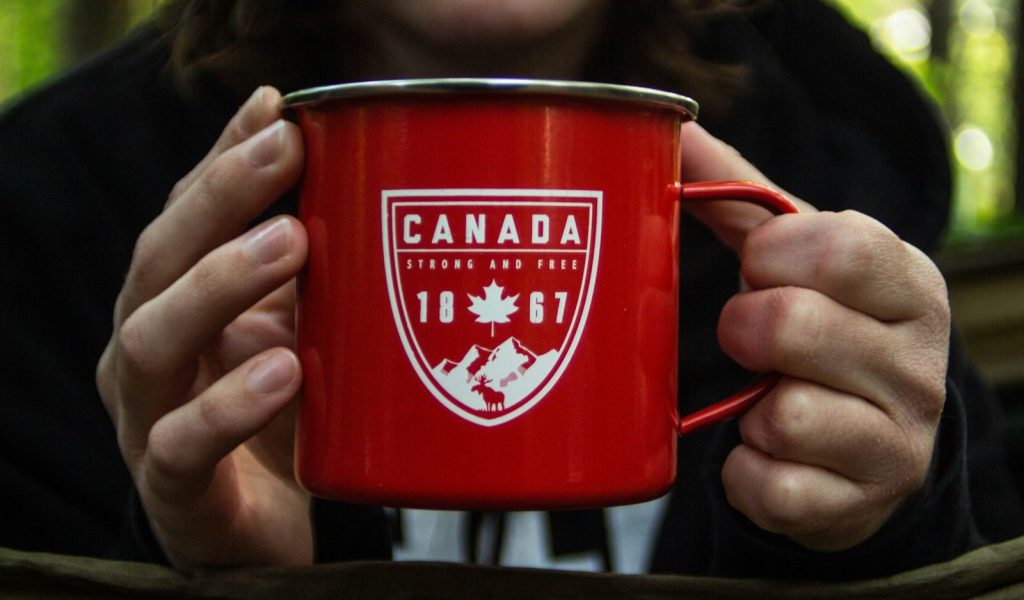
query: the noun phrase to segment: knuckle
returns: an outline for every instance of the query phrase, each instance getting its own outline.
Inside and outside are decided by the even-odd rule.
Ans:
[[[139,444],[137,432],[133,431],[119,422],[117,426],[116,436],[117,444],[126,465],[133,474],[137,472],[139,465],[143,463],[145,456],[145,446]]]
[[[213,158],[200,175],[191,184],[188,201],[191,209],[197,213],[213,216],[222,214],[226,208],[225,197],[242,184],[246,178],[245,169],[245,161],[240,159],[236,152],[228,151]]]
[[[145,468],[149,474],[149,482],[164,481],[175,481],[188,473],[188,468],[180,451],[180,444],[173,432],[165,425],[166,421],[157,421],[150,430],[147,437],[145,460]]]
[[[941,419],[944,408],[946,395],[945,380],[940,381],[928,381],[921,384],[921,391],[917,394],[913,412],[918,423],[930,428],[937,426]]]
[[[113,353],[112,344],[108,343],[101,356],[97,364],[95,372],[95,383],[102,401],[106,409],[116,423],[117,418],[117,398],[115,378],[115,374],[113,366]]]
[[[929,385],[922,396],[922,415],[926,423],[930,425],[936,425],[940,420],[944,408],[946,397],[946,383],[944,377],[936,377],[929,380]]]
[[[823,327],[816,302],[808,296],[807,291],[791,287],[770,289],[765,312],[761,343],[764,352],[771,356],[775,356],[777,362],[781,365],[802,361],[808,358],[818,346]]]
[[[813,404],[807,394],[798,389],[789,388],[774,394],[766,400],[761,417],[761,429],[759,442],[763,445],[763,451],[773,455],[787,455],[798,446],[806,434],[809,426],[809,415],[813,408]]]
[[[128,279],[128,285],[134,288],[147,289],[154,264],[158,261],[162,249],[159,238],[159,234],[154,223],[151,223],[145,227],[136,240],[132,256]]]
[[[952,320],[952,309],[948,297],[948,289],[945,281],[942,277],[938,277],[938,282],[934,288],[936,301],[932,313],[935,319],[935,327],[940,331],[942,335],[948,338]]]
[[[916,427],[904,433],[903,439],[893,449],[891,456],[892,463],[888,469],[888,474],[883,480],[876,482],[877,490],[873,495],[876,503],[886,504],[906,496],[920,489],[927,479],[932,457],[933,437],[926,432],[924,428]]]
[[[952,319],[952,311],[949,300],[949,293],[946,281],[932,261],[928,261],[927,267],[918,270],[924,280],[921,286],[921,305],[923,309],[923,322],[936,334],[948,337]]]
[[[192,176],[186,176],[175,183],[168,196],[165,206],[168,206],[178,199],[179,197],[183,196],[192,184]]]
[[[203,212],[216,207],[222,194],[223,183],[230,175],[230,171],[225,163],[223,155],[215,159],[195,182],[192,187],[192,193],[189,199],[195,211]]]
[[[203,305],[212,298],[216,297],[221,286],[221,272],[215,255],[209,255],[197,263],[190,271],[188,275],[188,286],[198,305]]]
[[[909,374],[911,386],[915,396],[919,398],[921,407],[932,417],[928,421],[937,421],[944,405],[946,389],[945,372],[945,363],[933,356],[924,358],[919,361],[919,365],[911,369]]]
[[[151,345],[145,332],[144,316],[137,311],[124,321],[116,334],[116,352],[119,363],[134,373],[149,373],[154,371]]]
[[[219,402],[205,397],[196,400],[196,406],[197,418],[202,427],[214,437],[220,437],[231,429],[232,418],[226,402]]]
[[[243,111],[239,111],[229,122],[222,133],[221,139],[218,140],[215,146],[215,150],[224,151],[233,147],[245,141],[249,138],[258,133],[260,124],[257,120],[252,118]]]
[[[948,308],[948,291],[946,281],[938,266],[924,252],[908,243],[904,243],[904,250],[909,255],[913,271],[920,277],[922,288],[928,293],[928,297],[935,303]]]
[[[894,245],[899,242],[898,237],[876,221],[856,211],[848,210],[834,215],[831,229],[835,230],[831,235],[827,235],[815,269],[815,275],[819,280],[830,282],[832,287],[841,289],[862,284],[864,274],[874,272],[884,267],[884,262],[892,258]]]
[[[122,288],[115,301],[113,313],[112,327],[115,331],[119,328],[121,323],[126,319],[132,309],[128,296],[128,291],[124,288]]]
[[[806,478],[802,477],[796,471],[784,471],[778,470],[774,477],[770,477],[762,490],[762,512],[763,526],[772,531],[783,533],[790,533],[802,530],[807,524],[806,518],[809,513],[810,504],[808,500],[814,491],[809,488]]]
[[[907,276],[904,278],[910,287],[909,292],[913,297],[916,310],[913,315],[932,328],[942,332],[948,332],[951,319],[951,312],[947,283],[939,268],[931,258],[918,248],[906,242],[901,242]]]
[[[894,364],[900,365],[899,374],[900,379],[898,391],[902,401],[910,406],[909,414],[913,420],[926,423],[930,425],[938,422],[944,407],[946,395],[946,377],[947,357],[943,344],[936,342],[927,347],[916,344],[905,344],[894,358]]]

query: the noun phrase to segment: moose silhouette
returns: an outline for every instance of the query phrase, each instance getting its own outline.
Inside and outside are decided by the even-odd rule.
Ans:
[[[481,396],[484,401],[486,412],[491,412],[504,410],[504,406],[505,396],[503,392],[495,390],[487,386],[492,380],[483,375],[479,375],[473,379],[478,383],[472,386],[471,390]]]

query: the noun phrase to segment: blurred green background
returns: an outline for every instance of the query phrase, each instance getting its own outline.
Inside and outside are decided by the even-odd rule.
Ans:
[[[1007,0],[834,0],[847,17],[869,33],[877,48],[915,77],[940,106],[950,128],[952,159],[956,171],[955,214],[950,240],[952,244],[977,242],[979,238],[1024,232],[1024,188],[1017,179],[1019,160],[1024,159],[1018,145],[1022,138],[1015,108],[1022,90],[1018,87],[1021,79],[1019,2]]]
[[[1020,35],[1019,3],[1009,0],[829,0],[870,35],[878,48],[919,81],[923,89],[934,98],[948,119],[957,178],[954,220],[948,242],[953,247],[1024,232],[1024,186],[1017,181],[1018,162],[1024,160],[1014,102],[1021,78],[1018,39]],[[4,101],[62,71],[119,38],[158,7],[161,0],[0,0],[0,101]]]
[[[160,0],[0,0],[0,102],[64,70],[120,38],[132,27],[150,15],[160,3]]]

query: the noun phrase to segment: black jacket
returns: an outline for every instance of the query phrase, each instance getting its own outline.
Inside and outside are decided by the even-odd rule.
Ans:
[[[0,361],[6,374],[0,385],[0,545],[53,552],[150,560],[162,560],[147,528],[94,383],[95,364],[110,334],[113,306],[139,233],[159,212],[171,188],[204,155],[237,107],[221,96],[190,102],[175,92],[163,73],[169,50],[152,29],[143,29],[117,48],[10,107],[0,119],[0,206],[6,227],[0,239]],[[908,81],[871,50],[869,41],[818,1],[776,2],[750,18],[726,17],[709,24],[700,48],[708,57],[739,58],[749,66],[753,79],[726,121],[703,121],[706,128],[736,147],[775,182],[823,209],[853,208],[875,216],[913,244],[931,251],[939,240],[948,212],[950,181],[944,137],[931,110]],[[725,503],[720,481],[721,462],[738,438],[733,424],[681,440],[678,479],[651,566],[657,571],[736,576],[847,578],[889,573],[953,557],[973,546],[1018,534],[1022,523],[999,446],[998,407],[955,346],[951,356],[950,381],[932,477],[925,493],[864,545],[835,555],[814,553],[755,528]],[[717,349],[715,329],[719,310],[736,289],[737,261],[705,229],[684,217],[680,375],[681,411],[688,412],[732,392],[750,378]],[[384,521],[378,509],[317,502],[318,552],[321,559],[387,557]],[[276,210],[291,210],[287,198]]]

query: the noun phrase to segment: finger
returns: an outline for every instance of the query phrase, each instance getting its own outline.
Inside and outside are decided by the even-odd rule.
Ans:
[[[262,86],[255,90],[229,122],[213,146],[201,161],[184,177],[177,183],[169,196],[165,209],[172,204],[187,190],[194,184],[216,158],[225,151],[245,141],[272,123],[280,117],[280,93],[274,87]]]
[[[739,445],[727,458],[722,471],[723,484],[728,502],[759,527],[767,531],[785,535],[810,548],[821,551],[834,551],[854,546],[870,537],[891,513],[893,501],[865,497],[863,488],[842,476],[823,468],[775,459],[747,445]]]
[[[759,372],[774,371],[815,382],[870,400],[898,423],[921,421],[932,423],[940,410],[945,391],[944,382],[946,350],[942,339],[920,333],[913,325],[884,323],[847,307],[816,291],[797,287],[778,287],[737,294],[727,302],[721,314],[718,330],[719,343],[727,354],[746,368]]]
[[[287,325],[290,329],[294,324],[294,320],[295,316],[294,309],[297,291],[297,286],[295,280],[290,280],[289,282],[269,295],[260,300],[254,307],[256,311],[272,315],[281,319],[280,324]]]
[[[753,289],[789,285],[816,289],[842,304],[885,321],[898,321],[920,318],[937,312],[939,319],[946,312],[945,285],[937,269],[923,253],[899,239],[893,232],[877,221],[854,211],[823,213],[811,215],[782,215],[749,232],[741,252],[743,278]]]
[[[688,122],[681,127],[681,169],[684,182],[709,181],[747,181],[767,186],[778,190],[797,205],[801,212],[815,212],[813,206],[778,188],[755,167],[745,160],[737,150],[714,137],[695,122]],[[738,250],[747,232],[771,217],[772,213],[760,206],[746,202],[735,201],[685,202],[686,209],[707,226],[726,244]]]
[[[293,217],[279,217],[212,252],[160,295],[143,305],[125,321],[118,334],[124,392],[129,397],[147,398],[146,402],[135,403],[131,408],[142,422],[151,422],[175,406],[186,391],[180,387],[189,383],[197,356],[240,314],[294,277],[305,260],[307,244],[303,227]]]
[[[259,436],[250,440],[246,446],[246,450],[270,472],[283,479],[295,482],[294,465],[294,450],[295,444],[296,418],[298,411],[298,402],[291,402],[265,427],[260,430]]]
[[[278,346],[295,347],[295,325],[296,279],[292,278],[279,288],[262,299],[225,327],[224,337],[231,339],[231,344],[218,347],[219,364],[226,370],[232,369],[253,356],[269,348]]]
[[[138,239],[127,279],[117,305],[117,318],[120,323],[141,304],[157,295],[187,271],[207,253],[236,235],[297,181],[303,160],[301,137],[296,125],[279,120],[251,138],[217,156],[196,182],[147,228]]]
[[[220,461],[236,448],[268,426],[297,393],[301,379],[301,370],[295,354],[285,349],[272,349],[252,359],[228,374],[191,401],[164,416],[150,430],[142,477],[146,486],[165,502],[183,502],[203,496]]]
[[[684,181],[747,181],[767,185],[771,184],[767,177],[745,159],[738,150],[715,137],[696,122],[690,120],[681,127],[681,143],[682,149],[681,164]]]
[[[775,459],[820,467],[834,472],[861,485],[882,487],[894,494],[902,494],[919,485],[921,475],[926,472],[931,457],[930,436],[904,431],[875,405],[858,397],[805,381],[786,377],[781,379],[774,389],[741,418],[739,427],[743,443]]]

